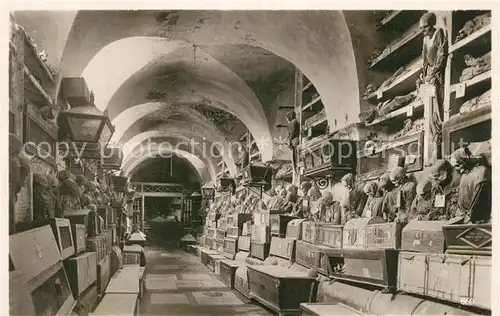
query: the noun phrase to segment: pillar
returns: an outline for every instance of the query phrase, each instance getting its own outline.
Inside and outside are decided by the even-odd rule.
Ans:
[[[141,185],[142,190],[141,195],[141,231],[144,231],[144,227],[145,211],[145,197],[143,193],[143,188]]]
[[[436,90],[435,86],[427,84],[422,84],[419,89],[419,93],[423,101],[424,105],[424,143],[420,145],[424,147],[424,160],[424,166],[429,166],[441,157],[439,153],[440,149],[440,143],[434,139],[431,130],[432,120],[432,116],[436,107],[438,108],[438,101],[436,97]]]

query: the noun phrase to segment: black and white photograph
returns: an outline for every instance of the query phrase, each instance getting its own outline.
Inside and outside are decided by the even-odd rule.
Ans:
[[[492,241],[499,214],[494,211],[492,105],[500,102],[491,77],[498,53],[498,2],[471,3],[465,8],[457,4],[400,6],[390,2],[351,8],[347,2],[335,8],[288,9],[285,0],[279,8],[202,7],[178,8],[163,0],[152,8],[112,6],[87,8],[84,4],[14,7],[3,12],[8,30],[8,124],[5,116],[6,162],[2,171],[8,184],[5,191],[5,234],[8,238],[9,268],[5,313],[12,315],[123,316],[192,316],[475,315],[500,314]]]

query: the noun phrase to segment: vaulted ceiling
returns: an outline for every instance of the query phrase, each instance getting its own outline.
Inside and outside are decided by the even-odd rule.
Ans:
[[[256,140],[270,140],[277,134],[278,106],[293,106],[295,69],[300,69],[315,85],[325,105],[328,122],[335,130],[356,121],[359,110],[359,93],[362,82],[358,81],[356,57],[350,31],[351,27],[342,11],[89,11],[72,12],[16,12],[15,17],[48,53],[48,60],[59,71],[58,82],[65,77],[84,77],[95,96],[96,107],[107,111],[116,129],[112,140],[128,148],[125,152],[128,156],[148,140],[156,144],[167,141],[172,144],[181,144],[182,149],[173,148],[194,165],[203,163],[207,169],[195,167],[203,180],[213,179],[218,171],[218,158],[207,156],[202,144],[217,145],[218,151],[233,175],[236,171],[231,143],[248,130]],[[274,159],[276,151],[272,141],[259,146],[263,162]],[[149,158],[125,157],[127,173]],[[184,145],[188,140],[197,142],[194,149]],[[58,96],[58,88],[52,94]]]

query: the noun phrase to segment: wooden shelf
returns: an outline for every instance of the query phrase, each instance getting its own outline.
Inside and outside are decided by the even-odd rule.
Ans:
[[[387,28],[388,29],[394,29],[403,25],[411,25],[419,21],[420,17],[427,11],[424,10],[393,10],[385,17],[379,22],[377,29]]]
[[[365,99],[373,102],[376,101],[382,101],[396,96],[403,95],[412,91],[415,90],[416,86],[415,83],[419,76],[422,70],[422,59],[418,59],[415,63],[412,63],[412,67],[409,68],[411,69],[394,80],[391,84],[387,86],[381,87],[376,91],[367,96]],[[379,100],[377,97],[380,93],[381,90],[382,96]]]
[[[369,68],[372,68],[386,66],[390,66],[391,69],[397,68],[405,63],[408,59],[412,59],[420,54],[421,52],[423,36],[421,29],[416,29],[412,32],[405,36],[401,39],[393,44],[385,48],[382,54],[372,61]]]
[[[443,123],[444,127],[448,128],[452,126],[454,127],[453,131],[467,127],[471,125],[477,124],[491,119],[491,111],[492,113],[491,105],[487,106],[484,106],[477,109],[477,110],[462,114],[457,114],[453,116],[448,120]]]
[[[311,107],[317,102],[320,100],[321,100],[321,96],[319,96],[315,98],[314,99],[304,106],[302,107],[302,111],[304,111]]]
[[[488,84],[488,82],[491,86],[491,70],[487,71],[474,77],[464,82],[451,85],[450,89],[450,93],[456,92],[460,89],[459,87],[464,84],[465,84],[465,91],[467,94],[467,88],[469,87],[473,87],[481,85]]]
[[[52,100],[50,96],[45,90],[35,77],[32,75],[30,70],[24,64],[24,71],[25,77],[29,80],[25,80],[25,90],[27,87],[28,89],[31,93],[41,95],[44,100],[30,100],[33,102],[41,102],[45,101],[50,104],[53,104]],[[27,83],[29,85],[27,86],[26,85]]]
[[[368,155],[363,150],[359,150],[357,153],[357,157],[359,158],[366,157],[400,146],[408,143],[415,140],[417,137],[421,137],[421,135],[424,131],[423,130],[419,130],[395,139],[389,140],[380,145],[377,146],[374,152]]]
[[[397,110],[391,112],[381,117],[379,117],[375,119],[371,122],[370,123],[366,123],[365,126],[371,126],[381,124],[391,124],[392,121],[398,119],[405,119],[407,118],[416,116],[423,113],[424,104],[422,102],[418,104],[417,105],[408,105],[404,107]],[[413,115],[411,116],[407,116],[409,109],[412,106],[413,106]]]
[[[488,36],[491,36],[491,24],[490,24],[476,31],[470,35],[463,39],[457,42],[449,47],[449,52],[450,54],[464,47],[474,45],[474,44],[480,42],[482,38],[483,39]]]
[[[314,122],[308,126],[308,128],[312,128],[319,125],[323,123],[326,123],[327,121],[326,114],[324,117]]]
[[[25,63],[28,65],[29,69],[36,70],[38,75],[42,75],[52,83],[55,83],[55,80],[51,72],[46,64],[40,57],[36,48],[30,40],[28,35],[23,28],[19,28],[23,33],[26,51],[24,53],[25,59]]]

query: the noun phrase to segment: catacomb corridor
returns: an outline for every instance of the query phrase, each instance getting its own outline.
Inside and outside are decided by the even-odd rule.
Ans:
[[[494,315],[492,291],[491,65],[492,45],[491,10],[439,10],[364,10],[259,11],[145,10],[16,11],[10,13],[9,64],[9,305],[11,315],[424,315]]]

